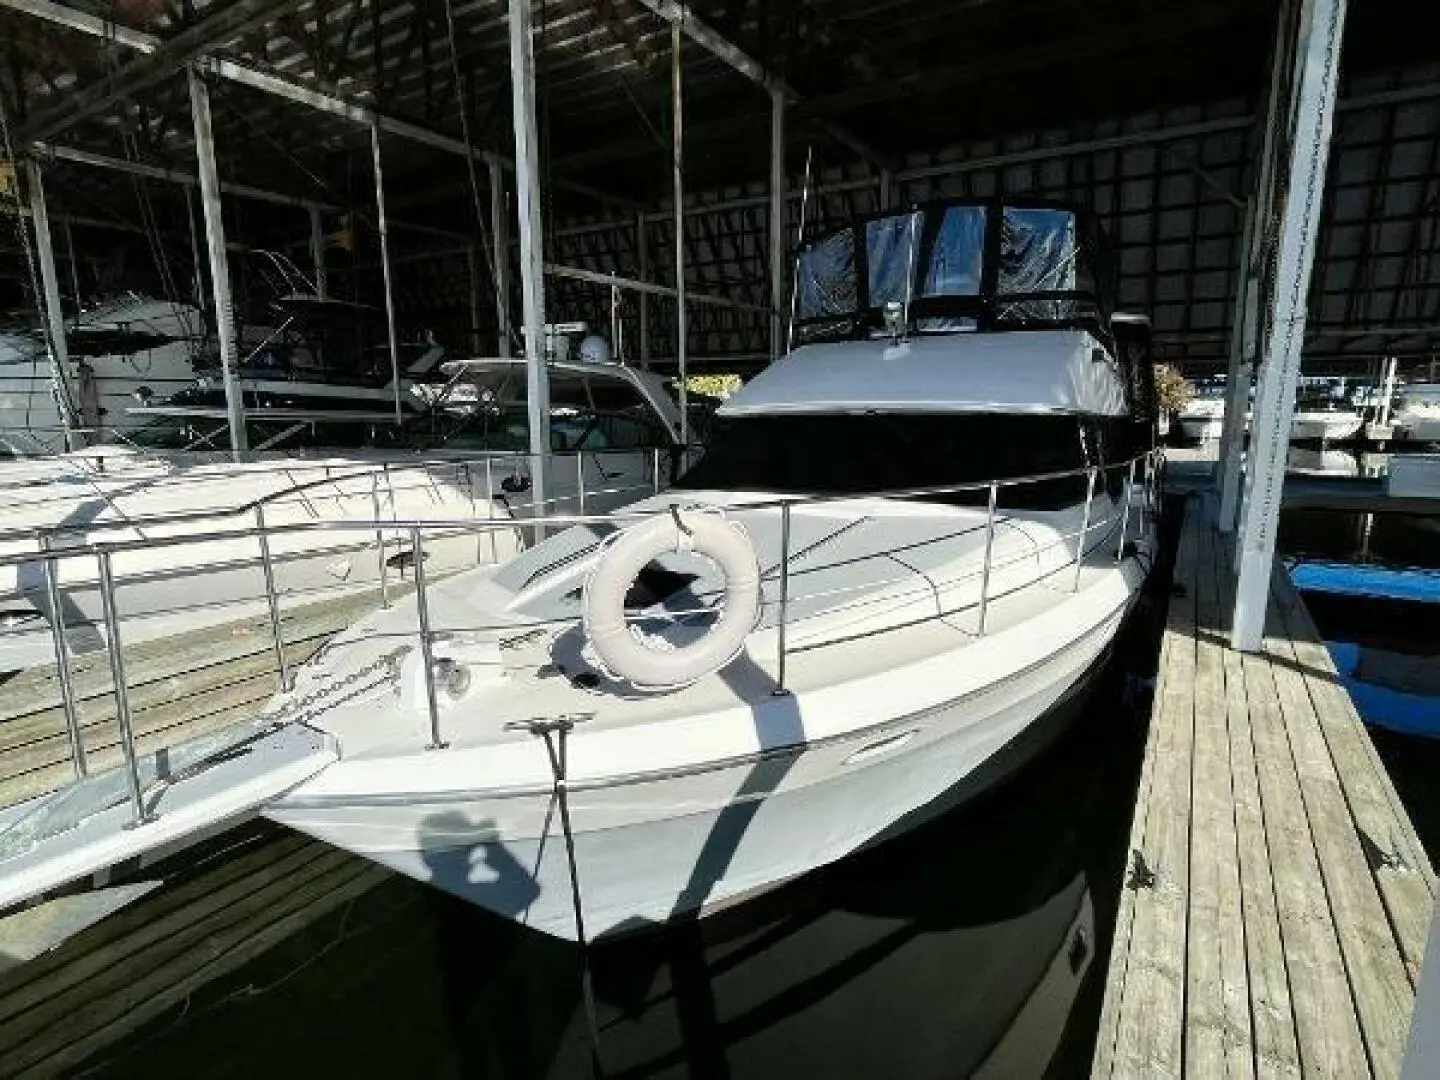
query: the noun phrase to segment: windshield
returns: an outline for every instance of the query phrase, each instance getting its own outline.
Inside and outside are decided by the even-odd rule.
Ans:
[[[953,485],[1085,467],[1079,420],[1075,416],[840,414],[787,415],[783,416],[720,417],[703,456],[675,485],[683,489],[822,495],[856,494]],[[1086,486],[1083,477],[1027,487],[1031,490],[1004,496],[1006,505],[1069,505]],[[945,502],[984,503],[988,493],[984,489],[945,497]]]
[[[952,203],[876,217],[816,239],[797,256],[796,343],[880,336],[887,332],[884,314],[887,305],[900,304],[912,330],[923,333],[1064,326],[1106,327],[1109,313],[1108,284],[1097,284],[1099,236],[1090,221],[1074,209],[1020,202],[1015,205]]]

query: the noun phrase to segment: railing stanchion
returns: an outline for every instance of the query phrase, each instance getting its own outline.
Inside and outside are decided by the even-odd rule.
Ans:
[[[996,524],[999,484],[991,481],[988,491],[988,501],[986,525],[986,534],[977,627],[978,636],[984,636],[988,612],[989,588],[992,566],[993,547]]]
[[[661,449],[659,446],[652,448],[652,493],[658,494],[660,490],[660,471]]]
[[[780,588],[777,630],[777,672],[776,685],[772,693],[778,696],[790,693],[786,686],[787,664],[786,638],[789,594],[789,568],[788,564],[791,528],[791,504],[787,501],[781,505],[781,533]]]
[[[576,455],[577,466],[576,470],[578,509],[581,516],[586,514],[586,501],[585,480],[583,464],[584,455],[582,451],[577,450]]]
[[[495,516],[495,495],[493,479],[493,458],[487,455],[485,459],[485,476],[487,515],[487,520],[493,520]],[[486,530],[489,535],[491,550],[491,563],[498,563],[498,554],[497,529],[492,526]]]
[[[80,728],[80,722],[69,665],[70,659],[64,616],[59,587],[57,560],[52,556],[46,558],[44,564],[53,644],[55,653],[58,679],[73,764],[77,779],[84,779],[89,773]],[[41,536],[41,549],[48,553],[51,547],[50,537]]]
[[[377,525],[375,532],[377,556],[377,578],[382,609],[388,609],[390,605],[387,575],[387,558],[385,550],[384,533],[379,524],[382,520],[379,492],[375,482],[375,478],[372,474],[372,503],[374,511],[374,519]]]
[[[132,808],[132,828],[153,819],[144,809],[132,723],[116,609],[110,552],[101,550],[98,555],[100,587],[108,657],[114,688],[121,745]]]
[[[1120,527],[1120,533],[1117,545],[1116,558],[1117,563],[1123,562],[1128,531],[1133,492],[1139,458],[1134,458],[1129,464],[1124,503]]]
[[[1082,512],[1082,520],[1077,539],[1074,576],[1072,583],[1072,592],[1078,592],[1090,522],[1091,506],[1094,496],[1097,471],[1094,466],[1087,470],[1087,483],[1086,496]]]
[[[431,736],[430,749],[444,749],[448,744],[441,738],[435,679],[432,642],[420,527],[413,527],[410,531],[414,561],[416,597],[423,672]]]
[[[282,694],[292,687],[285,653],[279,599],[275,581],[273,563],[265,522],[263,505],[256,505],[257,533],[263,568],[266,595],[279,676],[279,687]]]

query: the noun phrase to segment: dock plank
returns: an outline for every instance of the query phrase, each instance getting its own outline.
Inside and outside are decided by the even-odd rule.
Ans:
[[[1195,696],[1189,924],[1187,934],[1186,1071],[1199,1076],[1253,1077],[1255,1073],[1246,954],[1230,745],[1230,726],[1248,723],[1243,714],[1230,717],[1223,654],[1227,651],[1220,625],[1215,575],[1214,531],[1203,527],[1199,532],[1196,585],[1197,650]]]
[[[1175,577],[1187,589],[1172,596],[1130,840],[1157,873],[1152,887],[1123,888],[1093,1069],[1093,1076],[1394,1077],[1400,1068],[1435,885],[1435,873],[1299,596],[1280,578],[1261,652],[1243,655],[1229,649],[1228,626],[1234,591],[1229,542],[1214,531],[1204,496],[1188,500]]]
[[[1189,821],[1191,740],[1194,716],[1193,688],[1195,657],[1194,617],[1195,605],[1196,530],[1183,528],[1174,572],[1179,594],[1171,601],[1165,633],[1171,640],[1166,676],[1159,690],[1155,717],[1157,744],[1149,804],[1138,849],[1156,878],[1150,887],[1132,890],[1133,914],[1125,976],[1122,986],[1111,1069],[1114,1076],[1180,1076],[1184,1049],[1186,902],[1189,866]]]
[[[1251,716],[1253,708],[1262,707],[1251,695],[1259,690],[1246,684],[1244,658],[1232,649],[1223,649],[1234,819],[1247,972],[1255,1075],[1265,1080],[1300,1077],[1300,1060],[1276,893],[1264,817]],[[1220,543],[1215,546],[1216,588],[1222,612],[1233,605],[1233,581],[1224,572],[1228,565]]]
[[[1307,687],[1284,640],[1284,624],[1277,605],[1273,605],[1265,649],[1295,764],[1300,792],[1326,894],[1328,898],[1370,1064],[1377,1077],[1398,1076],[1415,995],[1377,885],[1371,873],[1359,833]]]

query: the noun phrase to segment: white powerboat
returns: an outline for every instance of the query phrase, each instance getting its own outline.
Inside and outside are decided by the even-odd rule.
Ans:
[[[1302,395],[1296,405],[1291,424],[1291,442],[1318,442],[1322,445],[1351,439],[1360,433],[1364,425],[1364,415],[1357,409],[1343,405],[1331,396]]]
[[[80,312],[66,332],[71,369],[66,372],[70,411],[85,429],[116,428],[122,431],[139,424],[125,422],[125,407],[134,404],[137,394],[170,395],[193,381],[204,338],[204,321],[199,309],[189,305],[129,293]],[[29,332],[13,331],[0,335],[0,452],[16,455],[56,453],[65,450],[64,427],[56,397],[50,361],[42,337]]]
[[[271,401],[246,417],[255,451],[239,464],[212,449],[227,444],[224,406],[182,403],[149,406],[131,444],[0,465],[0,556],[71,546],[193,536],[193,543],[124,551],[113,559],[116,605],[124,640],[131,643],[180,634],[264,612],[268,604],[257,528],[308,522],[308,530],[277,534],[269,545],[275,590],[287,604],[376,589],[382,572],[402,578],[414,557],[408,533],[319,529],[315,523],[353,518],[523,518],[546,512],[606,512],[667,484],[679,439],[678,412],[659,377],[618,365],[568,364],[552,368],[552,481],[545,508],[533,506],[522,360],[476,360],[449,365],[452,378],[480,388],[485,408],[423,413],[396,429],[384,410],[325,409],[315,397]],[[56,614],[43,562],[0,566],[0,672],[54,662]],[[76,652],[103,648],[105,635],[97,560],[69,558],[57,562],[59,622]],[[521,532],[510,528],[486,534],[437,536],[424,545],[431,575],[502,559],[520,549]]]
[[[1395,441],[1413,443],[1440,443],[1440,383],[1420,383],[1400,387],[1398,400],[1393,416]]]
[[[1220,438],[1223,430],[1226,403],[1222,390],[1220,394],[1193,397],[1179,412],[1177,418],[1181,433],[1189,441],[1203,443],[1213,442]],[[1249,417],[1248,413],[1246,420],[1248,427]]]
[[[1106,652],[1144,582],[1154,550],[1146,470],[1155,424],[1131,390],[1149,378],[1115,353],[1091,220],[1064,207],[1019,200],[1005,205],[953,203],[872,219],[813,240],[798,257],[798,347],[721,406],[706,456],[668,493],[563,531],[499,566],[460,573],[359,622],[333,640],[266,709],[262,722],[301,732],[335,759],[263,808],[266,815],[561,938],[631,931],[729,904],[880,840],[975,792],[1033,752],[1036,722],[1075,695]]]

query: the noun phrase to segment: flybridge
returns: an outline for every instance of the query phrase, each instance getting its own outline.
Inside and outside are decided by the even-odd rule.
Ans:
[[[797,255],[795,343],[863,339],[896,332],[930,334],[974,331],[1072,328],[1087,329],[1108,341],[1114,277],[1102,235],[1090,214],[1062,204],[1034,199],[1008,199],[1003,202],[947,201],[868,218],[823,235],[804,246]]]

